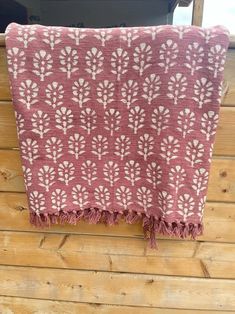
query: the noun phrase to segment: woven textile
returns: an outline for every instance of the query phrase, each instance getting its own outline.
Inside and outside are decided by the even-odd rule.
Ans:
[[[24,180],[29,206],[30,222],[37,227],[47,227],[55,223],[67,223],[76,224],[81,218],[91,223],[117,224],[122,219],[127,223],[142,222],[144,237],[152,248],[156,248],[156,233],[184,238],[189,236],[193,239],[203,234],[203,215],[206,198],[213,145],[218,122],[224,66],[229,42],[228,31],[222,26],[203,28],[192,26],[164,26],[99,29],[60,27],[36,25],[27,26],[11,23],[6,32],[7,61],[17,126]]]

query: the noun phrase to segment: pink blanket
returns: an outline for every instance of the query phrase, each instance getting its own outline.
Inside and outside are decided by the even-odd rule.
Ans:
[[[122,219],[127,223],[142,222],[144,236],[151,248],[156,248],[156,233],[184,238],[190,236],[194,239],[203,233],[203,214],[207,191],[210,166],[219,112],[224,66],[229,40],[228,31],[222,27],[202,28],[191,26],[173,26],[97,29],[85,29],[36,25],[27,26],[11,23],[6,30],[6,42],[8,66],[26,191],[29,205],[30,222],[37,227],[46,227],[56,223],[68,223],[75,224],[81,219],[94,223],[116,224]]]

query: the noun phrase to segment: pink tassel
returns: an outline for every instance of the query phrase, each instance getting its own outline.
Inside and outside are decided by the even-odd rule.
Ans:
[[[103,223],[106,225],[111,225],[118,224],[121,218],[124,218],[125,222],[131,224],[138,222],[136,221],[142,220],[144,239],[148,241],[149,248],[158,249],[158,245],[156,239],[156,234],[160,234],[170,236],[175,236],[179,238],[185,238],[189,236],[194,239],[198,236],[203,234],[203,224],[199,223],[200,224],[189,223],[177,221],[173,222],[167,222],[162,219],[158,219],[153,216],[148,217],[141,213],[141,215],[133,211],[115,212],[103,211],[98,208],[93,207],[82,210],[67,212],[60,211],[56,214],[52,213],[47,214],[30,212],[30,223],[39,228],[49,227],[53,224],[64,223],[75,224],[83,218],[83,219],[91,224]]]
[[[141,216],[136,213],[132,211],[131,212],[127,212],[125,216],[125,221],[130,224],[132,224],[138,222],[141,218]]]

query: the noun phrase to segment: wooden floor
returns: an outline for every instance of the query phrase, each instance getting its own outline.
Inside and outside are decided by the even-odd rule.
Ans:
[[[146,248],[146,243],[143,239],[141,224],[129,225],[122,222],[118,226],[90,225],[81,221],[77,226],[54,226],[50,229],[39,230],[29,224],[28,213],[17,140],[15,123],[8,81],[4,42],[1,46],[0,51],[0,312],[5,314],[20,313],[50,314],[54,313],[109,314],[190,314],[235,313],[235,49],[229,49],[226,66],[226,78],[229,88],[220,111],[220,120],[214,150],[207,201],[204,220],[205,234],[196,241],[172,239],[160,236],[158,241],[159,251]]]

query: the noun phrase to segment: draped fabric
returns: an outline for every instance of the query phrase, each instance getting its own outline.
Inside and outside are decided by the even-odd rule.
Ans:
[[[31,25],[21,25],[11,22],[6,31],[6,45],[8,68],[17,128],[24,181],[28,200],[30,223],[38,227],[48,227],[56,223],[68,223],[75,224],[82,219],[90,223],[118,224],[122,220],[127,223],[141,222],[144,237],[152,248],[157,248],[156,235],[161,234],[184,238],[189,236],[193,239],[203,234],[203,219],[213,147],[218,121],[224,68],[229,39],[228,30],[221,26],[206,28],[191,26],[161,26],[96,29]]]

